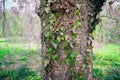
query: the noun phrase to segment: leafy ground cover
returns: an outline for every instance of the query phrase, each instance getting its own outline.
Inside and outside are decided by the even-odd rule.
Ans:
[[[120,80],[120,44],[119,44],[107,43],[109,44],[104,44],[102,48],[100,49],[95,49],[95,51],[93,59],[94,59],[93,64],[93,70],[94,74],[93,72],[94,77],[98,79],[99,80]]]

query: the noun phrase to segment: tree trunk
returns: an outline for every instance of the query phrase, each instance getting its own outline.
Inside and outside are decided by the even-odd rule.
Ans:
[[[93,80],[92,75],[92,36],[92,31],[93,31],[96,24],[98,23],[99,19],[96,18],[97,15],[100,11],[103,4],[104,0],[101,1],[97,0],[98,1],[92,0],[52,0],[54,1],[46,0],[41,0],[41,4],[39,9],[35,9],[38,14],[42,19],[42,43],[43,43],[42,46],[43,53],[45,58],[44,58],[43,62],[45,69],[43,69],[43,71],[45,70],[45,75],[43,75],[43,80],[50,80],[48,79],[55,80]]]

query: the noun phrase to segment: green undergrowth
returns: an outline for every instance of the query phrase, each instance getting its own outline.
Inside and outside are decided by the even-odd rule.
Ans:
[[[99,80],[120,80],[120,45],[118,44],[108,43],[110,44],[104,44],[102,48],[100,49],[95,49],[95,52],[93,58],[94,59],[93,62],[94,66],[93,67],[93,72],[94,78],[98,79]],[[5,70],[1,68],[2,63],[1,61],[4,61],[4,58],[7,53],[10,56],[19,55],[17,54],[22,54],[22,57],[21,55],[20,60],[25,61],[29,59],[29,57],[23,54],[27,53],[25,52],[30,53],[35,53],[35,49],[33,48],[29,49],[22,46],[24,45],[19,44],[15,44],[11,43],[8,44],[2,40],[0,41],[0,80],[8,79],[11,80],[18,80],[16,79],[21,80],[41,80],[41,78],[35,71],[31,71],[27,66],[21,66],[20,68],[13,70]],[[33,56],[33,54],[29,54],[29,56]],[[38,56],[37,54],[36,56]]]
[[[107,43],[109,44],[104,44],[102,48],[100,49],[95,49],[95,52],[93,58],[94,59],[93,64],[94,64],[93,68],[93,72],[94,78],[97,78],[99,80],[120,80],[120,44],[119,44]]]
[[[15,70],[1,70],[0,73],[0,80],[42,80],[40,75],[38,75],[35,71],[31,71],[27,66],[28,65],[24,65],[19,68]]]
[[[28,65],[29,67],[29,63],[32,63],[32,62],[29,62],[32,60],[33,62],[34,64],[36,60],[37,63],[41,62],[40,61],[40,52],[38,52],[38,48],[37,50],[36,45],[32,44],[22,44],[6,42],[5,40],[0,39],[0,80],[41,80],[41,76],[36,73],[38,73],[37,71],[33,71],[30,69],[29,69]],[[15,68],[14,67],[15,65],[20,66]],[[27,47],[30,45],[32,47]],[[11,69],[10,66],[13,66]],[[24,65],[25,64],[27,65]],[[6,68],[7,67],[9,68]]]
[[[4,58],[5,57],[5,55],[9,55],[9,56],[12,56],[17,54],[20,54],[23,55],[27,53],[35,53],[36,50],[36,48],[34,47],[34,45],[32,45],[33,47],[31,47],[29,48],[28,46],[29,46],[28,44],[8,43],[8,42],[0,41],[0,59]],[[31,46],[31,45],[30,46]]]

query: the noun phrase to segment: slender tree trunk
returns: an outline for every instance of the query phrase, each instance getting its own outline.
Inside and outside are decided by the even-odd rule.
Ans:
[[[41,5],[39,9],[35,9],[38,14],[42,19],[42,31],[43,29],[42,36],[42,45],[43,55],[49,60],[48,64],[44,66],[46,68],[42,70],[44,71],[45,70],[46,71],[44,77],[43,75],[43,80],[49,80],[47,79],[56,80],[93,80],[92,75],[92,36],[92,31],[93,31],[95,26],[98,22],[98,19],[96,19],[97,14],[98,14],[101,9],[101,7],[103,4],[104,0],[102,0],[102,2],[93,0],[57,0],[49,1],[41,0]],[[99,10],[99,11],[96,12],[96,6]],[[47,63],[46,62],[44,59],[43,64]],[[100,5],[98,7],[99,2],[100,2]]]

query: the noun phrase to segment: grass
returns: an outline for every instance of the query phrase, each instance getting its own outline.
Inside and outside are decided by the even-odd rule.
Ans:
[[[33,71],[27,67],[27,65],[31,65],[27,63],[31,63],[33,62],[34,64],[37,59],[40,63],[40,55],[37,51],[38,49],[36,45],[34,44],[26,44],[10,43],[6,42],[4,39],[0,39],[0,80],[41,80],[41,76],[38,75],[36,71]],[[13,65],[17,65],[15,64],[19,65],[17,69],[16,68],[14,69],[15,68],[5,69],[7,68],[3,66],[8,66],[8,68],[11,64],[11,66]],[[32,60],[32,62],[29,62],[29,60]],[[30,58],[34,58],[34,60],[33,60]]]
[[[107,43],[109,44],[104,44],[102,48],[103,49],[97,49],[96,48],[95,53],[93,57],[94,61],[93,62],[94,66],[93,67],[93,72],[94,72],[93,74],[95,78],[98,78],[98,80],[120,80],[120,46],[119,44]]]
[[[0,73],[0,80],[43,80],[40,78],[42,77],[38,75],[35,71],[31,71],[27,66],[28,65],[22,65],[21,67],[15,70],[5,70],[1,72]]]
[[[0,59],[3,58],[6,54],[10,55],[19,54],[31,53],[35,53],[36,49],[36,46],[32,44],[30,44],[30,46],[31,46],[33,47],[28,48],[30,47],[26,47],[29,46],[28,44],[23,44],[13,43],[9,43],[2,41],[0,41]]]

